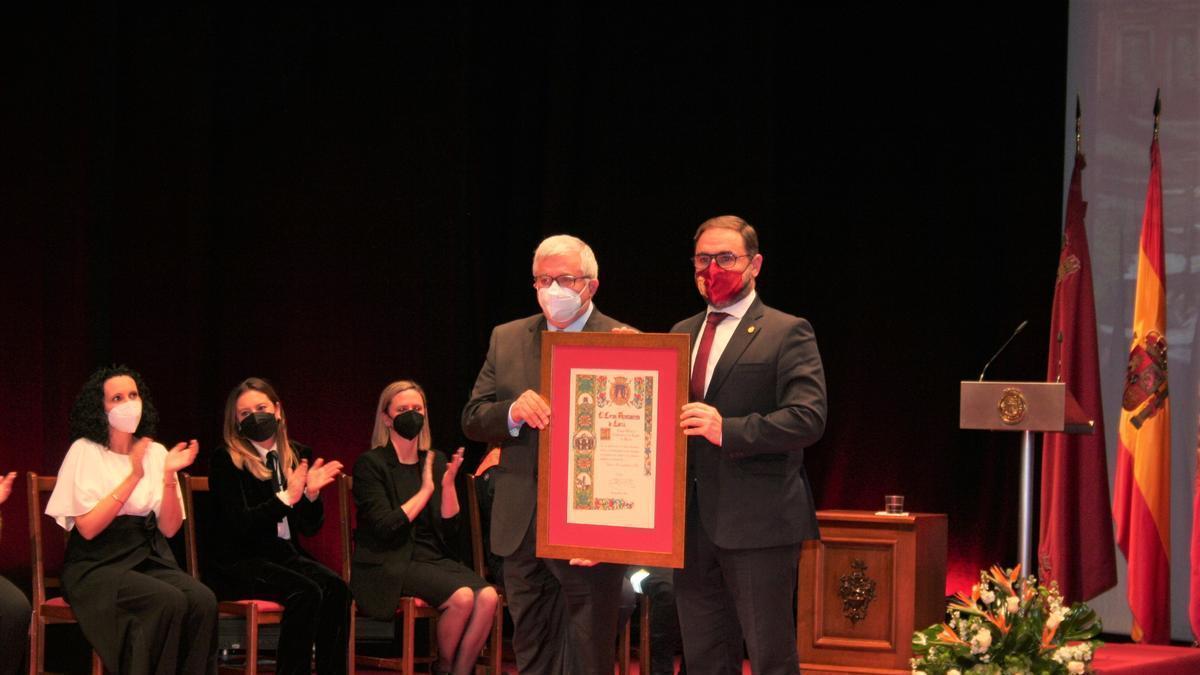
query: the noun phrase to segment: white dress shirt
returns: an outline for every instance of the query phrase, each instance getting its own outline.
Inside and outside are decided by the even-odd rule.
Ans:
[[[286,517],[277,522],[277,536],[281,539],[290,540],[290,529]],[[273,448],[266,448],[251,440],[251,443],[265,463],[268,453],[276,450]],[[286,489],[276,493],[276,496],[286,505],[290,506]],[[282,456],[278,454],[280,464],[278,464],[281,475],[285,475],[283,471],[282,460]]]

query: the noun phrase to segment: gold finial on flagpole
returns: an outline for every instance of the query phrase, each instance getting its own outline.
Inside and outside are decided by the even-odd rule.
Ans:
[[[1160,89],[1156,89],[1156,97],[1153,110],[1154,120],[1153,139],[1158,141],[1159,133],[1159,121],[1161,109]]]

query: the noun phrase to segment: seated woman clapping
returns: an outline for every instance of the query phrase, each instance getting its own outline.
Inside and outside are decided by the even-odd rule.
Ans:
[[[470,673],[488,635],[499,600],[495,589],[452,556],[449,540],[457,526],[460,508],[454,481],[463,459],[462,447],[448,461],[443,454],[431,449],[431,437],[425,417],[427,406],[423,390],[413,381],[399,381],[389,384],[380,395],[376,411],[371,450],[361,455],[355,463],[353,491],[358,512],[351,582],[358,605],[368,615],[382,619],[393,618],[400,596],[415,596],[442,611],[437,626],[439,657],[433,672],[463,674]]]
[[[336,675],[346,672],[351,596],[340,576],[311,557],[300,544],[298,536],[314,536],[323,524],[324,512],[319,492],[340,474],[341,462],[312,461],[311,449],[290,439],[282,402],[272,385],[259,378],[249,378],[234,388],[227,400],[224,417],[224,438],[226,447],[212,455],[209,484],[219,508],[219,541],[213,542],[213,556],[231,595],[276,600],[284,606],[277,651],[277,674],[309,674],[315,645],[317,674]]]
[[[217,605],[212,591],[179,568],[166,540],[181,528],[184,507],[176,473],[192,464],[199,449],[196,440],[175,445],[170,451],[152,439],[158,417],[146,385],[138,373],[122,366],[98,369],[84,385],[71,410],[70,423],[74,440],[64,459],[45,512],[69,532],[62,578],[64,594],[74,610],[81,629],[109,672],[122,674],[177,673],[216,673]]]

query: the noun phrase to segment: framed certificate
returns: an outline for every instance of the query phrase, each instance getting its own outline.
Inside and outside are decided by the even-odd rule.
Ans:
[[[688,399],[690,339],[689,335],[597,332],[545,332],[541,344],[541,394],[551,402],[551,424],[540,433],[537,527],[537,556],[555,558],[582,558],[595,561],[682,568],[685,512],[686,439],[679,425],[680,408]]]

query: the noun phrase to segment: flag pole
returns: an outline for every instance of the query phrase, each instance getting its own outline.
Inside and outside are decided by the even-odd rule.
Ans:
[[[1084,114],[1081,113],[1079,107],[1079,94],[1075,94],[1075,155],[1079,155],[1082,150],[1082,144],[1084,144]]]
[[[1153,140],[1157,141],[1159,137],[1159,124],[1161,109],[1160,89],[1156,89],[1156,97],[1153,109],[1154,124],[1153,125]]]

